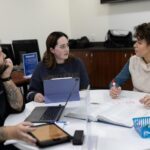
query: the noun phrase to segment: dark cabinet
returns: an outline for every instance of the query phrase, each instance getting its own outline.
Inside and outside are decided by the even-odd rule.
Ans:
[[[134,50],[132,49],[91,49],[77,49],[75,50],[71,50],[71,54],[82,59],[87,69],[91,84],[91,88],[108,88],[110,81],[117,75],[128,60],[130,57],[130,56],[134,54]],[[131,90],[132,88],[132,86],[131,81],[128,81],[123,87],[123,89]]]

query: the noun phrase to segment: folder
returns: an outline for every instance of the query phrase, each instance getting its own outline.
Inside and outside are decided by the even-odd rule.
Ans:
[[[72,78],[68,77],[70,78],[56,78],[48,80],[44,80],[44,89],[45,103],[54,103],[61,102],[72,101],[76,101],[80,100],[79,91],[79,82],[80,82],[79,78]]]

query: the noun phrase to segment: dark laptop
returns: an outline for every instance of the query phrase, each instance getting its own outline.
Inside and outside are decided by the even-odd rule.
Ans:
[[[34,108],[34,109],[31,113],[25,120],[25,121],[29,121],[35,123],[55,123],[53,122],[58,121],[62,114],[64,109],[65,109],[65,108],[73,93],[76,86],[77,84],[78,86],[79,78],[76,78],[74,81],[74,85],[71,90],[69,94],[67,99],[66,100],[65,105],[51,106],[42,106]]]

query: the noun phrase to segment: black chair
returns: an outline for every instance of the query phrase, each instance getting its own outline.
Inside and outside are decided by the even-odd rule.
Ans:
[[[13,40],[12,43],[14,51],[16,62],[17,65],[20,65],[22,62],[22,54],[29,53],[37,52],[38,60],[39,62],[41,59],[39,49],[38,43],[37,39],[28,39],[26,40]]]

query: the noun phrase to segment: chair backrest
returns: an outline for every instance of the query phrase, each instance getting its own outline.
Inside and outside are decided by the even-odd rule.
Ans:
[[[2,51],[6,54],[6,58],[10,58],[12,61],[14,65],[16,65],[15,56],[13,51],[12,46],[11,44],[0,44],[1,48],[2,46]]]
[[[37,52],[38,60],[39,62],[41,59],[39,49],[38,43],[37,39],[27,39],[25,40],[13,40],[12,43],[14,51],[16,62],[17,65],[20,65],[22,62],[22,54],[29,53]]]

